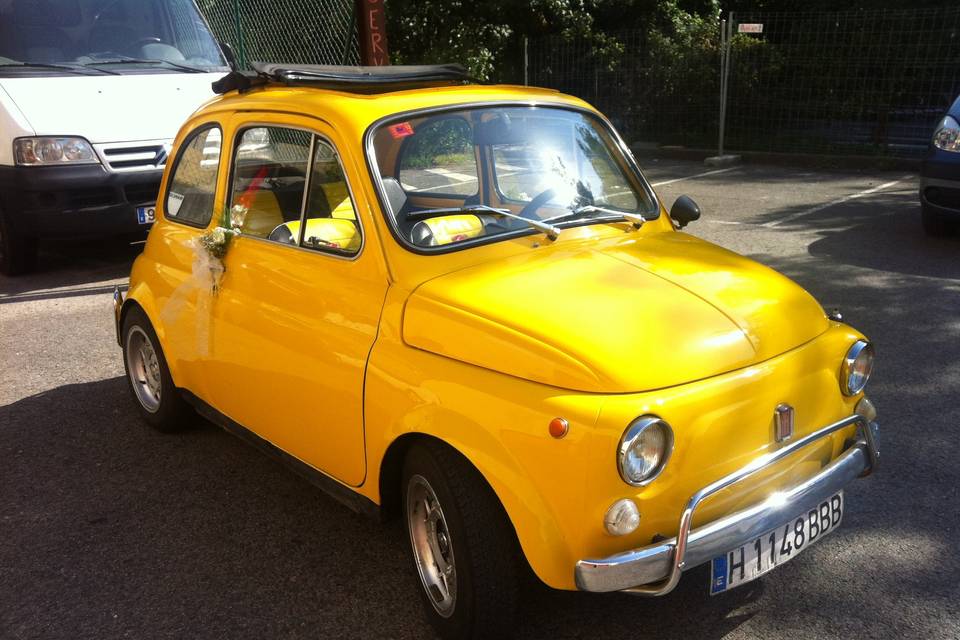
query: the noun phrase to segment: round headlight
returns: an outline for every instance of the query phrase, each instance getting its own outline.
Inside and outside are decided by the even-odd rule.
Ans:
[[[618,450],[618,469],[623,480],[632,486],[644,486],[659,475],[667,461],[673,448],[673,436],[671,427],[659,417],[648,415],[639,417],[630,424],[622,436]]]
[[[841,367],[840,378],[841,391],[846,395],[851,396],[860,393],[866,385],[872,371],[874,359],[874,348],[870,343],[864,340],[858,340],[850,348],[845,356]]]

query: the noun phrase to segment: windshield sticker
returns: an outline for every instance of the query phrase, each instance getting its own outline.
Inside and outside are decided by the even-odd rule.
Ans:
[[[414,130],[412,126],[409,122],[402,122],[404,123],[395,124],[388,127],[389,131],[394,139],[398,139],[409,136],[414,134]]]
[[[168,215],[177,216],[184,199],[183,195],[170,190],[166,207]]]

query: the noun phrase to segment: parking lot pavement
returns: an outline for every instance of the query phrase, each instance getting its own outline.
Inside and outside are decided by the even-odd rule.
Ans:
[[[46,249],[39,274],[0,284],[0,638],[431,638],[422,617],[402,531],[355,515],[245,444],[208,425],[178,437],[153,433],[139,423],[127,391],[113,334],[109,289],[124,280],[137,249],[120,242],[66,243]],[[680,193],[693,196],[704,214],[688,231],[755,258],[797,279],[827,307],[835,307],[878,344],[878,366],[869,388],[882,420],[882,472],[849,488],[843,525],[830,538],[758,581],[719,597],[707,597],[707,575],[702,569],[689,572],[673,595],[654,600],[530,589],[525,598],[518,638],[960,638],[960,555],[956,541],[960,516],[957,424],[960,420],[960,239],[927,239],[920,228],[916,176],[902,173],[826,173],[749,165],[712,173],[700,163],[641,159],[645,172],[668,207]]]

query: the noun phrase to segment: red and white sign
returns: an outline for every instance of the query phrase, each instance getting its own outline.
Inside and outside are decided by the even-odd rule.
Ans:
[[[738,33],[750,33],[759,34],[763,32],[763,23],[743,23],[738,25]]]

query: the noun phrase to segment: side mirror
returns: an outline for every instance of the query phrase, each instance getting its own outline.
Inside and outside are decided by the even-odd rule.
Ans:
[[[681,195],[673,204],[670,211],[670,217],[682,228],[691,222],[698,220],[701,215],[700,209],[693,199],[685,195]]]

